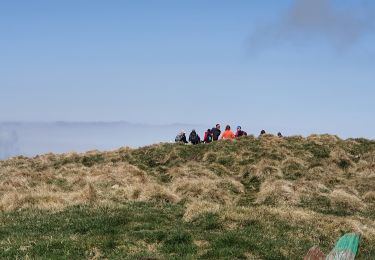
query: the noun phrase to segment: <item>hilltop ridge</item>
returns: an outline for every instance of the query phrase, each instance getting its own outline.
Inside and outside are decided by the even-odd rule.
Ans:
[[[189,225],[206,218],[213,218],[216,232],[228,232],[259,224],[265,234],[276,236],[269,241],[264,237],[258,238],[261,243],[274,243],[274,254],[287,258],[299,257],[310,246],[318,244],[327,250],[343,232],[359,231],[365,237],[361,252],[363,258],[375,252],[375,141],[360,139],[343,140],[332,135],[313,135],[306,138],[298,136],[279,138],[269,134],[259,138],[250,136],[231,141],[222,141],[201,145],[157,144],[136,149],[124,148],[107,152],[91,151],[86,153],[48,154],[32,158],[16,157],[0,162],[0,209],[7,214],[17,211],[34,211],[63,212],[73,207],[101,208],[105,207],[116,208],[135,203],[181,207],[181,222]],[[193,235],[191,242],[196,249],[189,253],[191,258],[222,257],[214,248],[216,240]],[[266,249],[249,243],[238,249],[238,256],[268,259]],[[146,240],[143,243],[155,245],[151,255],[163,258],[178,254],[160,251],[157,245]],[[290,242],[280,242],[278,236],[287,236]]]

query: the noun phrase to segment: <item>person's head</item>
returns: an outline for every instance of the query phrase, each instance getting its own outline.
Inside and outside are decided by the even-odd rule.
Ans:
[[[226,130],[230,130],[231,129],[229,125],[227,125],[225,129]]]
[[[237,131],[241,131],[241,126],[237,126]]]
[[[196,133],[196,130],[194,129],[193,128],[192,133]]]
[[[207,133],[211,134],[209,133],[211,133],[211,129],[207,129]]]
[[[263,135],[267,133],[266,132],[265,130],[261,130],[261,133],[259,134]]]
[[[278,134],[278,137],[282,137],[282,136],[281,132],[278,132],[277,136]]]
[[[216,124],[216,128],[219,129],[220,129],[220,124]]]

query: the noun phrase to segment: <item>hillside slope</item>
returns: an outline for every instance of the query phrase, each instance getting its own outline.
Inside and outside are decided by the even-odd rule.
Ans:
[[[31,257],[76,256],[80,258],[142,258],[151,257],[159,259],[171,258],[206,259],[228,258],[259,259],[299,259],[312,245],[320,245],[326,253],[332,248],[336,239],[344,233],[354,231],[362,233],[364,238],[360,250],[359,259],[372,259],[375,254],[375,142],[363,139],[342,140],[334,136],[325,135],[321,136],[279,138],[267,135],[260,138],[247,137],[236,140],[197,145],[161,144],[135,149],[124,148],[109,152],[94,151],[83,154],[72,153],[59,155],[49,154],[33,158],[17,157],[0,162],[0,198],[1,224],[4,231],[0,233],[0,257]],[[37,236],[47,236],[50,243],[35,242]]]

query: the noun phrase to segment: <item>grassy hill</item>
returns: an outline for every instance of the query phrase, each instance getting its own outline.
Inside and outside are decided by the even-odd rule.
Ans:
[[[161,144],[135,149],[124,148],[109,152],[94,151],[83,154],[72,153],[59,155],[49,154],[33,158],[17,157],[0,162],[0,258],[125,259],[301,259],[311,246],[318,245],[327,253],[343,233],[354,231],[362,233],[363,238],[358,259],[375,259],[375,141],[360,139],[342,140],[334,136],[321,136],[277,138],[273,136],[247,137],[232,141],[221,141],[210,144],[197,145]]]

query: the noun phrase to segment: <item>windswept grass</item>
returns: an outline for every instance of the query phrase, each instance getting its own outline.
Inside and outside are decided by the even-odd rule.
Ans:
[[[32,158],[18,157],[0,162],[0,258],[13,258],[130,259],[300,259],[312,245],[318,245],[327,253],[333,246],[336,239],[345,232],[359,231],[364,237],[360,250],[359,259],[371,259],[375,254],[375,142],[363,139],[342,140],[335,136],[324,135],[320,136],[279,138],[267,135],[261,138],[247,137],[232,141],[223,141],[195,146],[174,144],[161,144],[135,149],[123,148],[110,152],[93,151],[83,154],[49,154]]]

